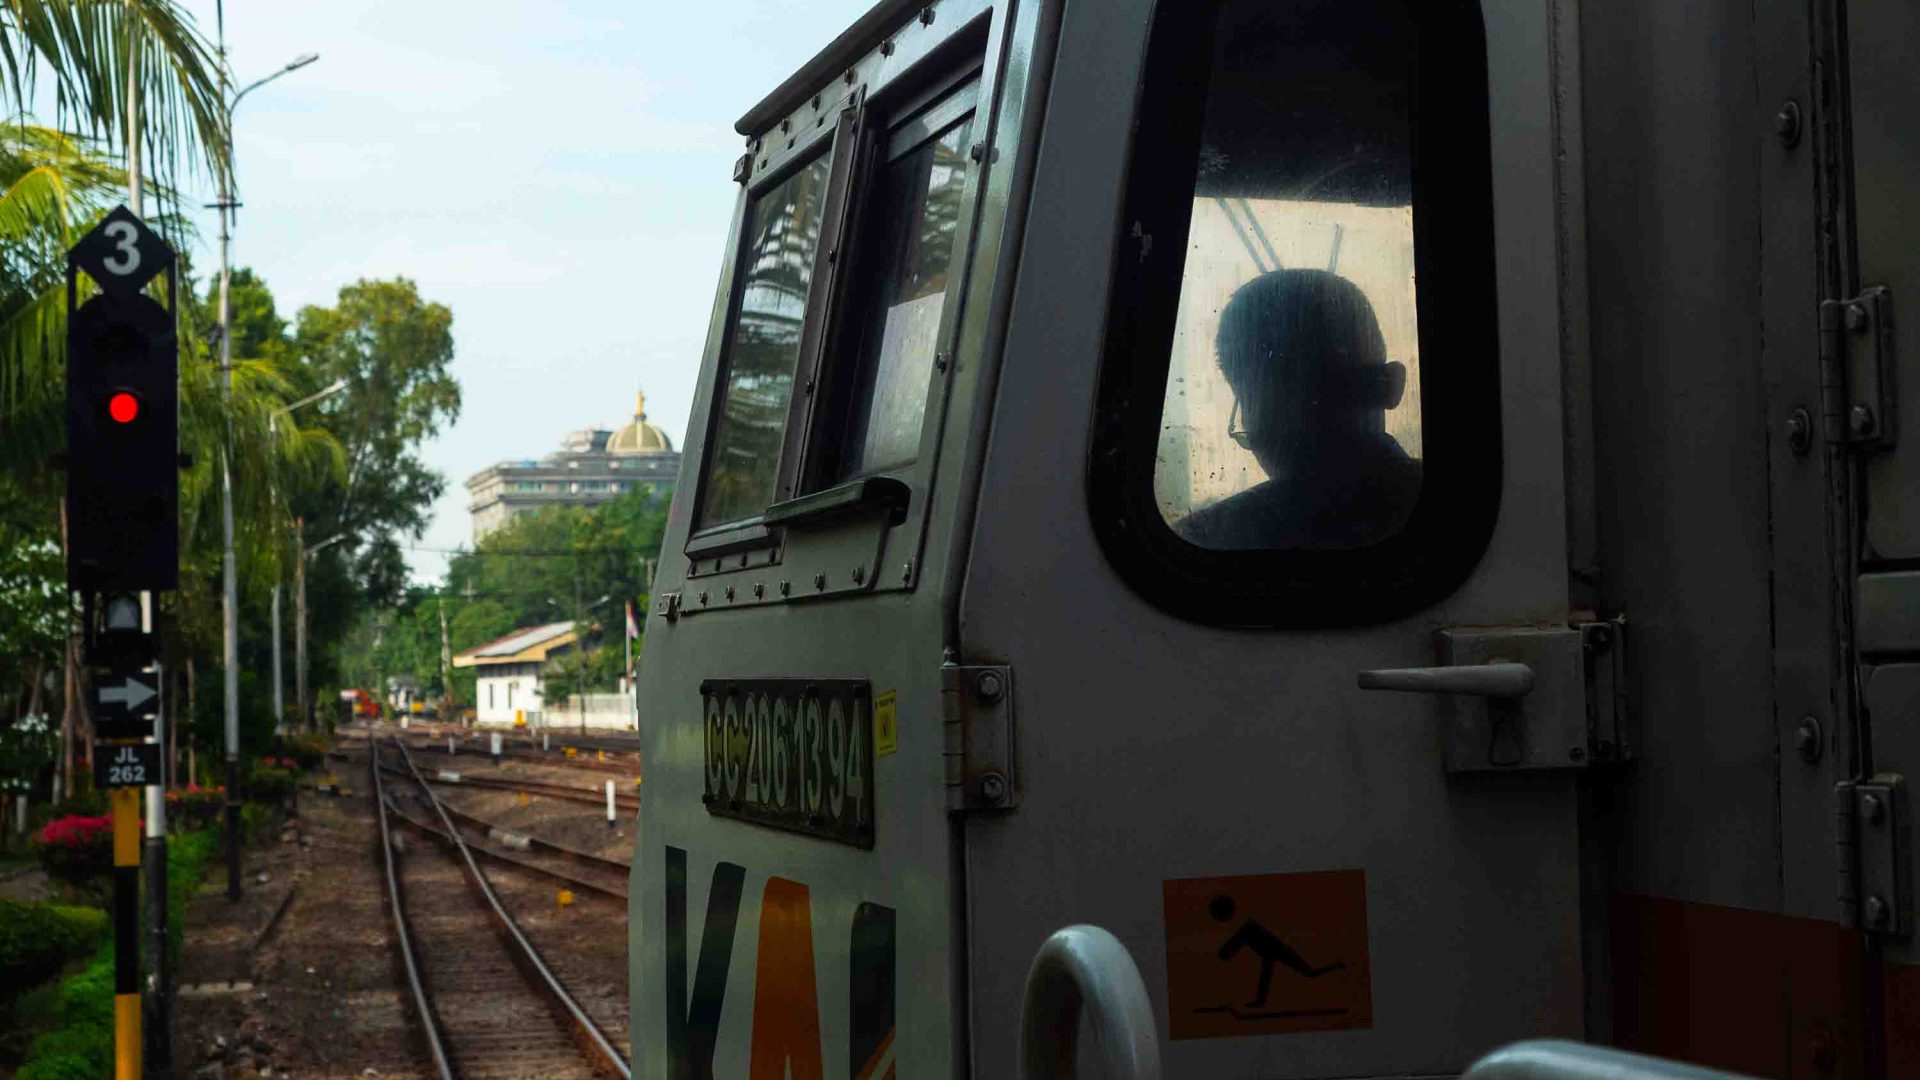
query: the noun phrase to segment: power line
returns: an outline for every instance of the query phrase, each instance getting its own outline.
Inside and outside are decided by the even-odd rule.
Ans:
[[[503,551],[436,548],[420,545],[405,545],[405,550],[445,555],[501,557],[507,556],[550,557],[569,557],[594,554],[613,555],[627,555],[642,554],[637,548],[593,548],[566,550],[513,550]]]

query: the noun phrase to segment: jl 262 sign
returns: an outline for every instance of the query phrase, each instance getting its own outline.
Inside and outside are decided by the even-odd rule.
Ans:
[[[97,744],[94,749],[94,781],[97,788],[140,787],[161,784],[160,744],[154,743],[124,743],[120,744]]]

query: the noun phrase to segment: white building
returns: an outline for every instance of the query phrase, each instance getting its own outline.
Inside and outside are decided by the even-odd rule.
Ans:
[[[637,397],[633,421],[618,430],[591,428],[569,433],[560,450],[542,459],[498,462],[468,479],[473,536],[476,541],[520,515],[551,506],[591,506],[643,488],[658,492],[671,487],[677,479],[681,457],[664,431],[646,421],[643,395]]]
[[[489,643],[461,652],[452,658],[453,668],[476,668],[476,723],[513,725],[517,714],[524,712],[530,724],[543,709],[544,687],[543,671],[551,655],[570,650],[578,640],[574,622],[567,621],[520,629]]]

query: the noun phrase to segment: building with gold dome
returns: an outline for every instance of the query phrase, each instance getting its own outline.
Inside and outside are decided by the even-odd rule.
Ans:
[[[468,479],[473,537],[475,541],[520,515],[549,506],[591,506],[643,487],[656,491],[671,488],[677,479],[681,457],[664,431],[646,420],[643,393],[637,396],[633,421],[617,430],[592,427],[568,433],[560,450],[537,460],[502,461]]]

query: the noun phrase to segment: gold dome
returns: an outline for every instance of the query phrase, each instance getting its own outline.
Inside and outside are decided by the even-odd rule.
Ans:
[[[671,441],[662,429],[647,422],[644,407],[644,392],[636,395],[636,403],[633,421],[616,432],[607,443],[607,452],[614,454],[672,453],[673,447]]]

